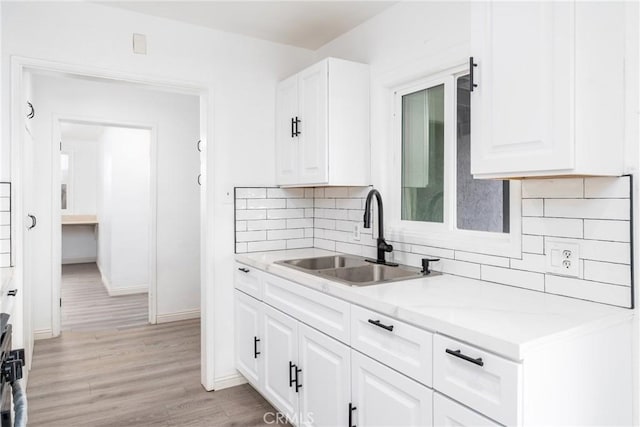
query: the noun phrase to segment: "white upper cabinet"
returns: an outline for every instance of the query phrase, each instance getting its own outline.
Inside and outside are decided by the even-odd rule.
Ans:
[[[276,163],[276,182],[282,186],[292,186],[316,184],[323,185],[346,185],[361,186],[370,184],[369,72],[367,65],[332,58],[328,58],[281,82],[277,88]]]
[[[510,178],[544,176],[598,175],[619,175],[623,173],[624,139],[624,75],[625,7],[623,3],[528,2],[474,2],[471,6],[471,53],[476,66],[472,66],[474,87],[471,96],[471,129],[472,173],[478,178]]]

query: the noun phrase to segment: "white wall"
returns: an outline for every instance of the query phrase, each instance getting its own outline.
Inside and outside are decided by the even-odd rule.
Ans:
[[[196,96],[156,91],[110,82],[75,79],[35,74],[33,78],[34,95],[40,114],[32,121],[36,143],[35,168],[43,173],[36,175],[37,199],[35,209],[39,214],[38,235],[45,239],[57,225],[47,213],[51,210],[52,197],[59,198],[59,193],[51,194],[52,157],[58,154],[57,141],[52,133],[54,113],[64,119],[83,117],[96,121],[100,120],[126,124],[137,123],[156,127],[158,172],[157,177],[157,313],[161,315],[197,310],[200,303],[200,264],[199,189],[196,180],[199,169],[199,155],[195,148],[199,132],[199,102]],[[105,268],[114,286],[141,286],[145,284],[139,273],[135,273],[136,280],[124,279],[120,273],[122,262],[117,257],[130,242],[130,230],[122,230],[122,224],[131,222],[131,227],[149,230],[149,216],[127,211],[130,207],[148,204],[144,197],[137,202],[138,197],[127,192],[127,180],[149,175],[148,165],[139,165],[128,156],[150,156],[148,147],[118,142],[117,130],[107,128],[103,134],[110,156],[98,176],[106,176],[110,203],[101,202],[97,204],[101,223],[98,228],[111,231],[100,235],[100,243],[112,248],[106,262],[101,259],[101,267]],[[51,260],[51,251],[45,244],[35,248],[36,275],[35,318],[35,330],[49,330],[52,324],[51,297],[52,278],[46,266]],[[128,268],[144,268],[148,265],[146,255],[143,260],[137,255],[124,262],[131,263]],[[118,161],[125,158],[129,159],[124,164]],[[123,222],[125,216],[133,217]]]
[[[150,185],[150,154],[151,132],[147,129],[123,128],[110,126],[105,128],[100,140],[101,150],[101,176],[98,193],[101,198],[98,214],[99,228],[99,243],[98,262],[103,279],[110,293],[121,293],[125,291],[146,292],[149,282],[149,225],[151,216]],[[197,302],[199,288],[195,280],[195,289],[191,289]],[[194,211],[198,210],[195,204]]]
[[[125,11],[89,3],[73,2],[50,2],[44,3],[17,2],[2,4],[2,83],[1,87],[2,134],[0,178],[9,177],[9,85],[10,55],[16,55],[168,80],[199,82],[210,91],[204,99],[209,103],[203,128],[209,129],[206,154],[209,171],[205,181],[206,194],[203,208],[211,225],[205,232],[206,263],[204,291],[209,297],[201,303],[206,314],[207,335],[203,337],[203,383],[208,388],[225,386],[237,378],[233,357],[233,329],[228,322],[232,315],[233,289],[233,204],[223,195],[236,184],[251,185],[264,185],[275,183],[274,163],[275,89],[277,81],[312,63],[314,52]],[[146,56],[133,55],[131,51],[131,38],[133,32],[147,34],[150,53]]]

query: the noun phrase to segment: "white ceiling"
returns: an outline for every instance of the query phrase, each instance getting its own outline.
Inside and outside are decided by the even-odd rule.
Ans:
[[[396,1],[375,1],[366,1],[101,1],[102,4],[206,27],[314,50],[376,15],[398,2]]]

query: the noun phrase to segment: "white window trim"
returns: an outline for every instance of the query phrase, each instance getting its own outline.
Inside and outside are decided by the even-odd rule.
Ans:
[[[393,91],[392,125],[393,135],[391,142],[392,164],[390,221],[386,231],[390,240],[413,244],[515,258],[522,258],[521,209],[521,186],[519,181],[510,180],[510,233],[500,233],[464,230],[458,229],[456,225],[456,199],[455,195],[456,181],[456,125],[455,121],[457,100],[456,77],[468,73],[467,65],[461,65],[409,84],[397,87]],[[444,184],[443,223],[435,223],[401,220],[402,153],[402,132],[401,101],[403,95],[445,83],[445,116]]]

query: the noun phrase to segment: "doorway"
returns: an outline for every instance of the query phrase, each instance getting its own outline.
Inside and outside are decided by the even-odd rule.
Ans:
[[[152,129],[59,120],[54,126],[54,134],[60,132],[60,146],[59,159],[55,159],[60,165],[61,253],[61,331],[76,331],[122,329],[149,324],[149,279],[151,268],[151,258],[155,252],[150,247],[150,235],[156,231],[150,226],[156,200],[151,200],[151,161]]]

